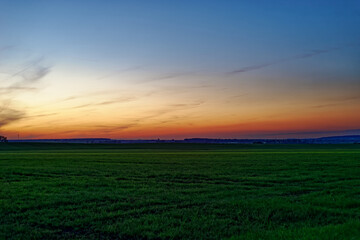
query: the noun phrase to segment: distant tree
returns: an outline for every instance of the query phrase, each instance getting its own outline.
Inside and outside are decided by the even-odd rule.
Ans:
[[[3,136],[0,136],[0,142],[8,142],[7,137]]]

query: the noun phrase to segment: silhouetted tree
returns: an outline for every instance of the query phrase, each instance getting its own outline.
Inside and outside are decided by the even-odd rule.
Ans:
[[[6,139],[8,138],[4,136],[0,136],[0,142],[7,142],[8,140]]]

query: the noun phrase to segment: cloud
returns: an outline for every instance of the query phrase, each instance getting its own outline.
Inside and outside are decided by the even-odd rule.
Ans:
[[[25,112],[21,110],[13,109],[6,106],[2,106],[0,109],[0,128],[13,122],[21,119],[25,116]]]
[[[144,121],[149,119],[153,119],[167,114],[179,111],[184,110],[195,108],[205,103],[205,101],[204,101],[201,100],[190,103],[186,103],[170,104],[163,107],[159,109],[151,111],[147,115],[137,120],[140,121]]]
[[[46,114],[35,114],[37,115],[26,116],[26,118],[36,118],[45,117],[58,115],[58,113],[48,113]]]
[[[128,120],[124,123],[114,124],[104,124],[91,126],[86,128],[85,132],[88,134],[94,133],[98,134],[99,132],[103,134],[107,134],[127,130],[136,127],[147,121],[156,119],[157,118],[170,113],[174,113],[179,111],[198,107],[204,103],[204,101],[196,101],[191,103],[186,103],[170,104],[162,107],[158,109],[144,114],[143,116]],[[178,120],[181,116],[173,116],[169,118],[160,122],[160,124],[168,123],[174,120]],[[79,129],[78,134],[83,133]],[[63,132],[60,133],[63,134]]]
[[[208,89],[214,86],[208,83],[202,83],[199,85],[171,85],[163,86],[159,85],[157,86],[157,90],[154,92],[152,93],[161,93],[176,94],[187,93],[192,90],[197,89]]]
[[[38,81],[48,74],[49,73],[51,68],[50,67],[46,67],[41,65],[40,60],[37,60],[32,62],[27,66],[19,71],[9,76],[6,80],[7,81],[17,77],[18,79],[16,82],[9,86],[9,88],[22,88],[27,86]]]
[[[133,101],[137,99],[136,97],[127,97],[125,98],[117,98],[110,100],[100,102],[96,102],[92,103],[84,104],[72,107],[70,108],[84,108],[88,107],[103,106],[108,105],[121,103]]]
[[[38,89],[34,87],[19,87],[11,86],[9,87],[0,87],[0,94],[3,95],[10,94],[15,92],[28,91],[33,91]]]
[[[238,74],[251,71],[262,69],[270,66],[293,61],[300,59],[304,59],[313,57],[318,55],[327,53],[342,49],[348,47],[354,47],[358,45],[345,45],[341,47],[336,47],[324,49],[312,50],[311,52],[297,55],[269,62],[255,65],[248,66],[237,69],[227,73],[230,74]]]
[[[242,93],[244,94],[239,94],[228,97],[225,101],[227,103],[232,103],[240,101],[238,100],[243,100],[246,95],[247,97],[248,93]]]
[[[356,96],[349,96],[342,98],[336,98],[330,99],[329,103],[322,104],[316,105],[314,105],[310,108],[323,108],[332,107],[345,104],[349,104],[349,102],[357,101],[360,100],[360,94],[358,97],[358,95]]]
[[[6,83],[11,82],[6,86],[0,86],[0,92],[3,94],[9,94],[18,91],[22,91],[37,90],[33,85],[44,77],[49,73],[51,69],[50,67],[46,67],[41,64],[41,60],[33,60],[24,67],[14,73],[11,74],[0,82]]]
[[[25,109],[17,108],[11,106],[12,101],[16,99],[16,95],[20,93],[26,92],[33,91],[37,89],[35,84],[48,74],[50,72],[51,68],[42,65],[42,59],[31,61],[24,67],[17,71],[8,75],[5,79],[1,79],[0,86],[0,128],[1,128],[13,122],[17,121],[26,117],[26,113]],[[8,85],[1,86],[6,83]]]
[[[0,47],[0,53],[4,51],[5,51],[9,50],[13,48],[14,47],[9,45],[7,46]]]
[[[90,97],[103,96],[110,95],[116,93],[118,93],[118,90],[109,90],[107,91],[100,91],[90,92],[82,94],[70,96],[60,100],[57,102],[64,102],[77,100],[81,99],[85,99]]]
[[[144,66],[143,65],[139,65],[137,66],[129,67],[127,68],[112,72],[97,78],[97,80],[102,80],[115,77],[122,73],[131,72],[138,70],[140,70],[144,68]]]
[[[106,134],[118,131],[126,130],[130,128],[134,127],[138,125],[138,122],[136,121],[131,122],[133,123],[122,124],[104,125],[98,125],[94,126],[95,130],[93,131],[97,132],[100,131],[102,133],[106,133]]]
[[[138,83],[147,83],[157,81],[162,81],[166,80],[173,79],[185,76],[190,76],[196,74],[196,72],[172,72],[174,73],[163,74],[162,76],[154,77],[152,78],[139,81]]]

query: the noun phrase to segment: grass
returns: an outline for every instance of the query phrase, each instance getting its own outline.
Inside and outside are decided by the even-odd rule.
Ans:
[[[18,143],[0,144],[0,239],[234,239],[360,239],[360,145],[224,145],[182,144],[137,144],[109,145]]]

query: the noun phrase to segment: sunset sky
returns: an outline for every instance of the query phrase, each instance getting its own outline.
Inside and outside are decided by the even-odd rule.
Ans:
[[[160,1],[154,0],[140,1],[87,1],[5,0],[0,3],[0,133],[12,139],[20,138],[25,139],[104,137],[119,139],[157,138],[176,139],[192,137],[231,138],[277,138],[314,137],[334,135],[360,134],[360,0],[297,1],[276,0],[242,1]]]

